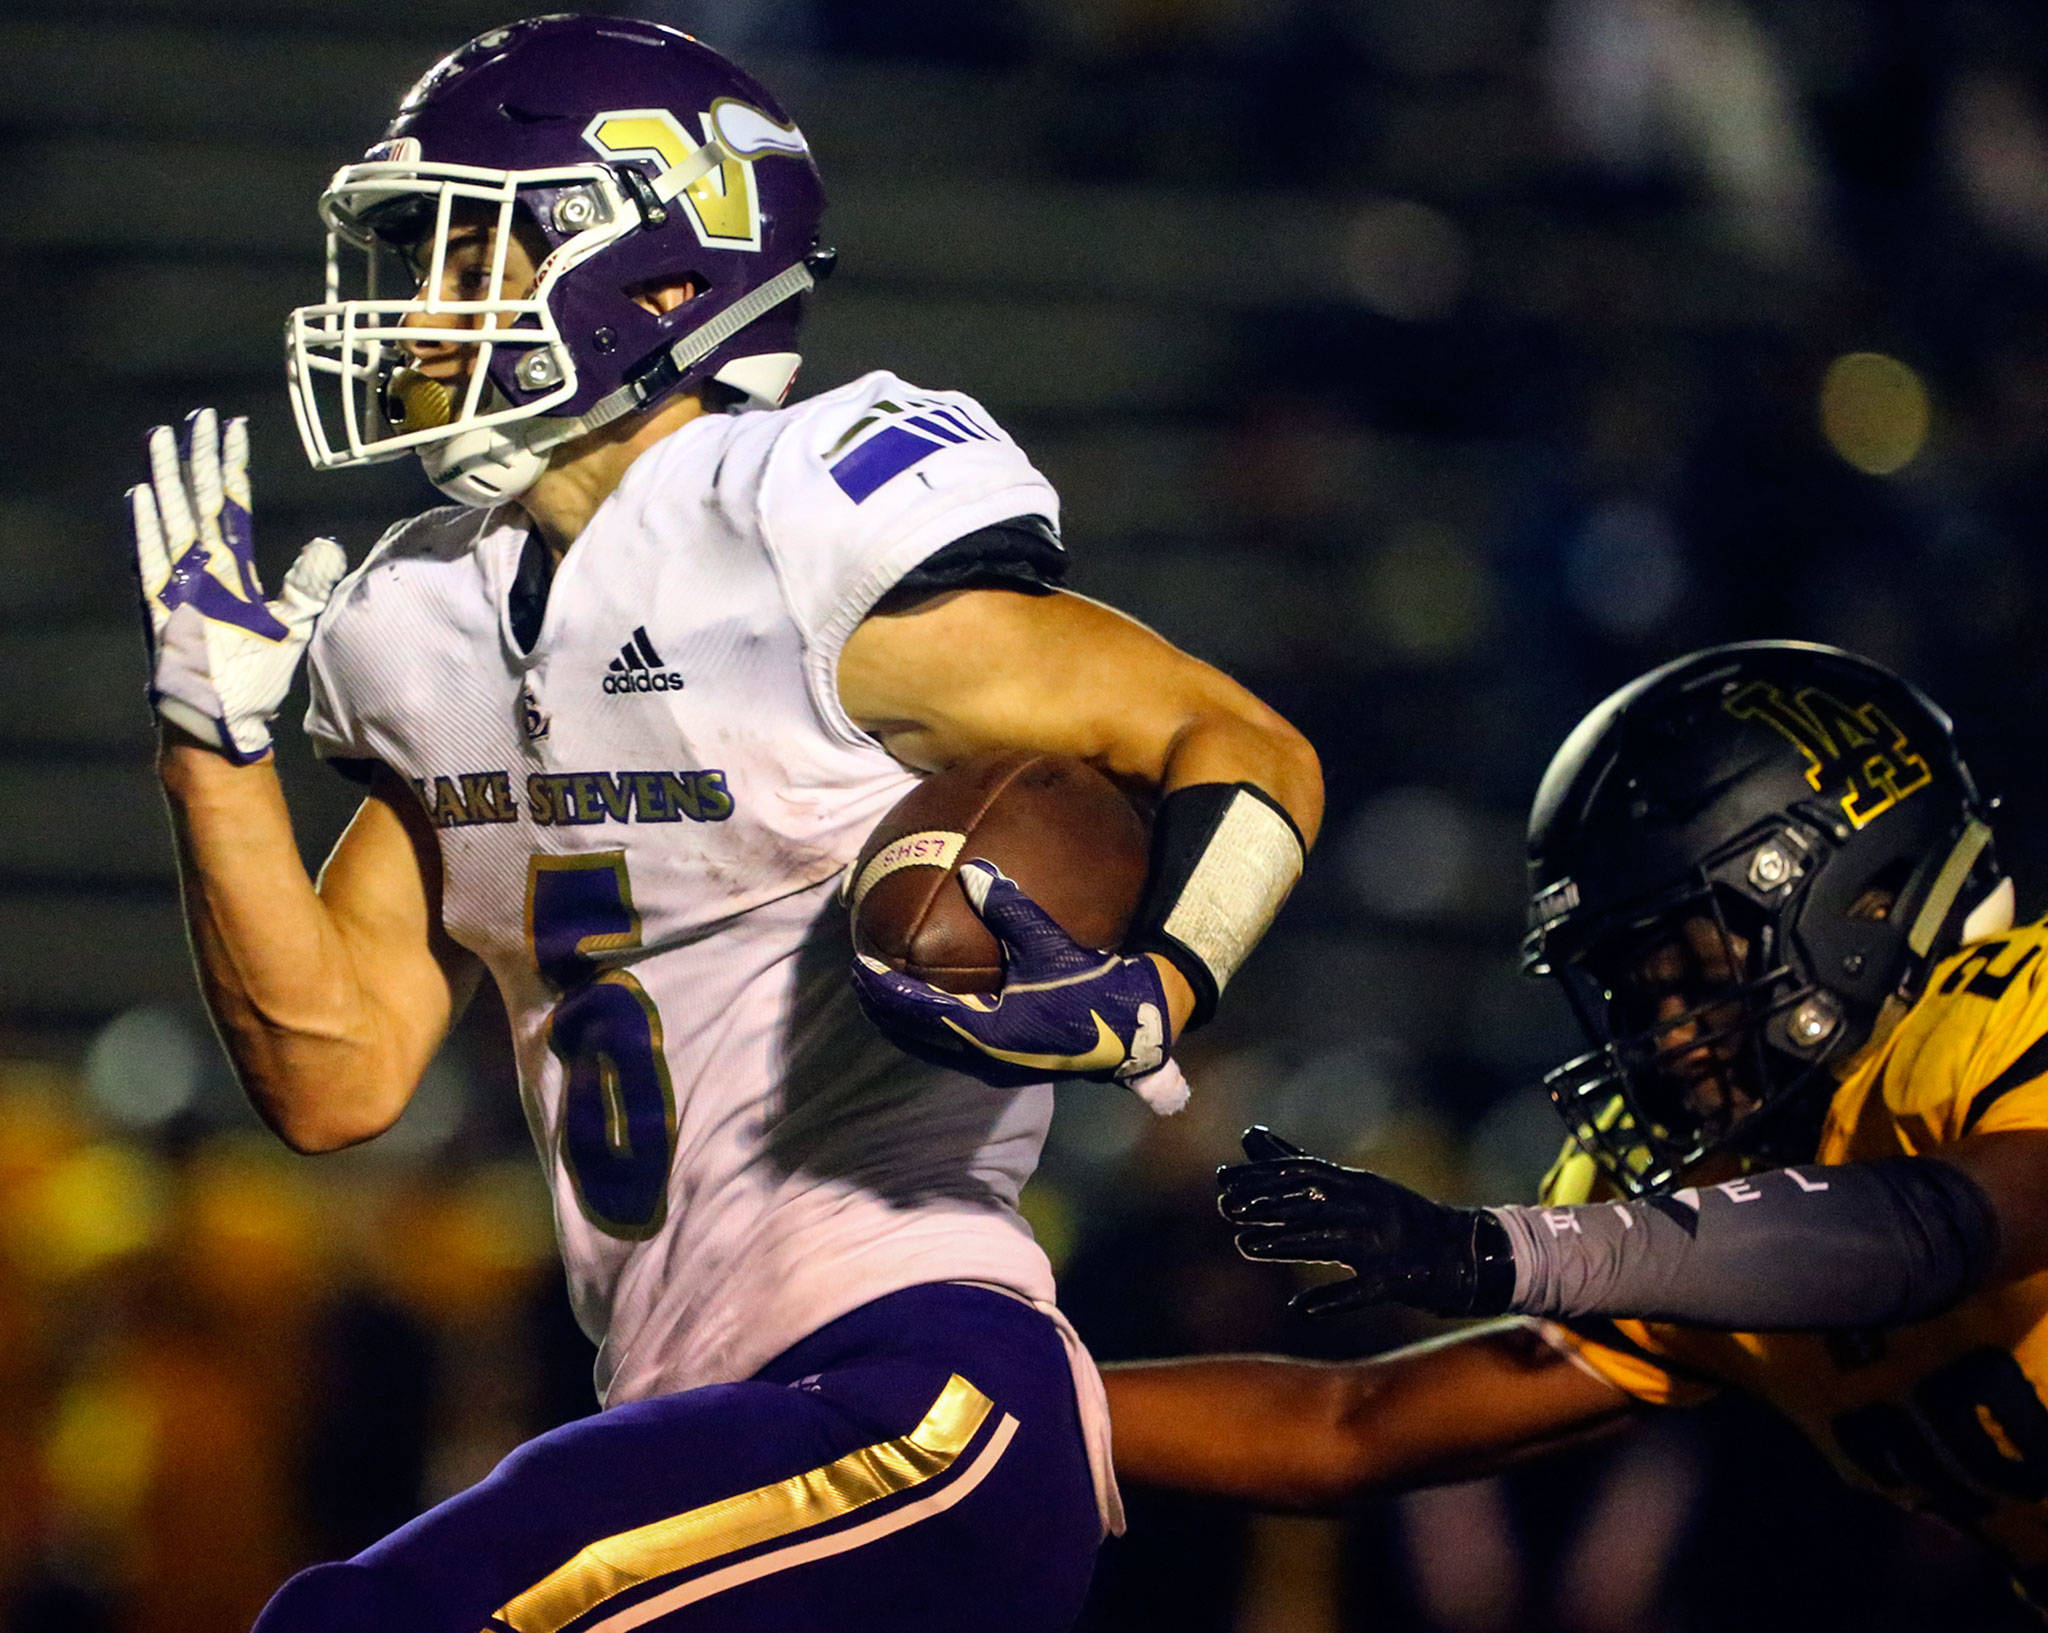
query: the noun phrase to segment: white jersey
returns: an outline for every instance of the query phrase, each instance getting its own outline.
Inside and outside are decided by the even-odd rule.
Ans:
[[[510,1015],[529,1123],[548,1172],[575,1311],[600,1348],[598,1386],[608,1404],[749,1375],[799,1338],[880,1295],[932,1280],[985,1282],[1049,1307],[1053,1277],[1016,1204],[1048,1132],[1052,1088],[1000,1089],[914,1062],[878,1036],[857,1011],[846,973],[851,944],[835,886],[870,830],[915,780],[841,709],[835,675],[843,643],[881,595],[947,542],[1012,517],[1058,518],[1055,491],[976,403],[879,373],[788,409],[695,419],[640,456],[561,562],[530,654],[512,636],[507,601],[528,531],[522,511],[435,510],[394,528],[339,590],[312,639],[308,731],[323,757],[379,761],[410,782],[439,832],[445,930],[489,967]],[[1081,1358],[1082,1403],[1103,1442],[1098,1381]]]

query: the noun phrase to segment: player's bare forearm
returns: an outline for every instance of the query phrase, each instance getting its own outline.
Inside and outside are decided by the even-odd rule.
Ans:
[[[1081,596],[981,590],[938,595],[903,611],[871,615],[846,643],[838,687],[848,713],[907,764],[931,771],[986,749],[1019,748],[1077,755],[1119,778],[1161,794],[1199,783],[1252,783],[1285,808],[1307,843],[1318,831],[1324,802],[1320,767],[1312,747],[1287,721],[1223,673],[1177,649],[1133,619]]]
[[[369,1138],[396,1120],[455,1010],[464,973],[458,960],[434,956],[427,897],[410,840],[388,803],[367,799],[316,888],[300,857],[279,781],[269,760],[240,766],[168,729],[158,763],[176,834],[185,909],[203,994],[253,1105],[282,1139],[299,1151],[331,1150]]]
[[[1953,1144],[1930,1147],[1925,1155],[1959,1169],[1978,1183],[1996,1218],[1997,1253],[1989,1280],[2003,1282],[2020,1280],[2048,1268],[2048,1129],[2015,1128],[1975,1134]]]
[[[1635,1409],[1626,1395],[1579,1370],[1528,1327],[1510,1323],[1483,1328],[1360,1362],[1331,1364],[1240,1355],[1106,1367],[1118,1473],[1129,1481],[1289,1511],[1325,1511],[1357,1499],[1481,1475],[1617,1424]]]

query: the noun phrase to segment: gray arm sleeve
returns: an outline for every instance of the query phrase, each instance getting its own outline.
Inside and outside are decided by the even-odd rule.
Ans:
[[[1997,1217],[1979,1185],[1960,1170],[1925,1157],[1781,1169],[1643,1201],[1552,1208],[1515,1206],[1490,1209],[1508,1233],[1516,1268],[1512,1310],[1530,1315],[1639,1317],[1742,1331],[1885,1327],[1930,1317],[1984,1282],[1998,1253]]]

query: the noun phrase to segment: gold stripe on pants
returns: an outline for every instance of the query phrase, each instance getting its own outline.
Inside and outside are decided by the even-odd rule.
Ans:
[[[818,1468],[593,1542],[557,1570],[507,1603],[495,1616],[520,1633],[554,1633],[620,1592],[729,1553],[788,1536],[928,1482],[949,1470],[986,1421],[993,1403],[963,1377],[953,1375],[921,1422],[905,1435],[862,1448]]]

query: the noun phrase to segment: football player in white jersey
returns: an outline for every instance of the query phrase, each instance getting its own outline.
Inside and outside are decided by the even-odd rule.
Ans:
[[[686,35],[623,19],[552,16],[492,31],[447,57],[410,92],[385,138],[327,190],[328,298],[291,316],[292,396],[310,458],[323,468],[415,454],[455,504],[396,525],[351,575],[334,543],[315,540],[268,602],[253,575],[245,428],[204,411],[150,438],[151,480],[132,499],[168,790],[201,984],[255,1107],[294,1149],[331,1151],[387,1129],[484,972],[503,994],[579,1318],[599,1342],[603,1413],[526,1446],[488,1479],[359,1556],[301,1574],[271,1604],[262,1629],[549,1633],[638,1627],[1046,1629],[1073,1621],[1103,1527],[1118,1524],[1099,1378],[1053,1303],[1050,1269],[1016,1210],[1063,1075],[1125,1082],[1163,1108],[1183,1092],[1166,1049],[1208,1010],[1293,883],[1320,815],[1320,774],[1304,740],[1237,685],[1112,611],[1064,592],[1054,490],[975,402],[878,374],[785,409],[802,299],[830,260],[816,238],[823,195],[802,134],[760,86]],[[1129,946],[1080,949],[992,868],[962,875],[1010,952],[1001,1001],[970,1007],[882,969],[854,972],[836,885],[870,829],[923,771],[997,747],[1081,755],[1155,800],[1153,877]],[[369,793],[316,883],[301,866],[269,754],[269,724],[310,642],[310,736]]]

